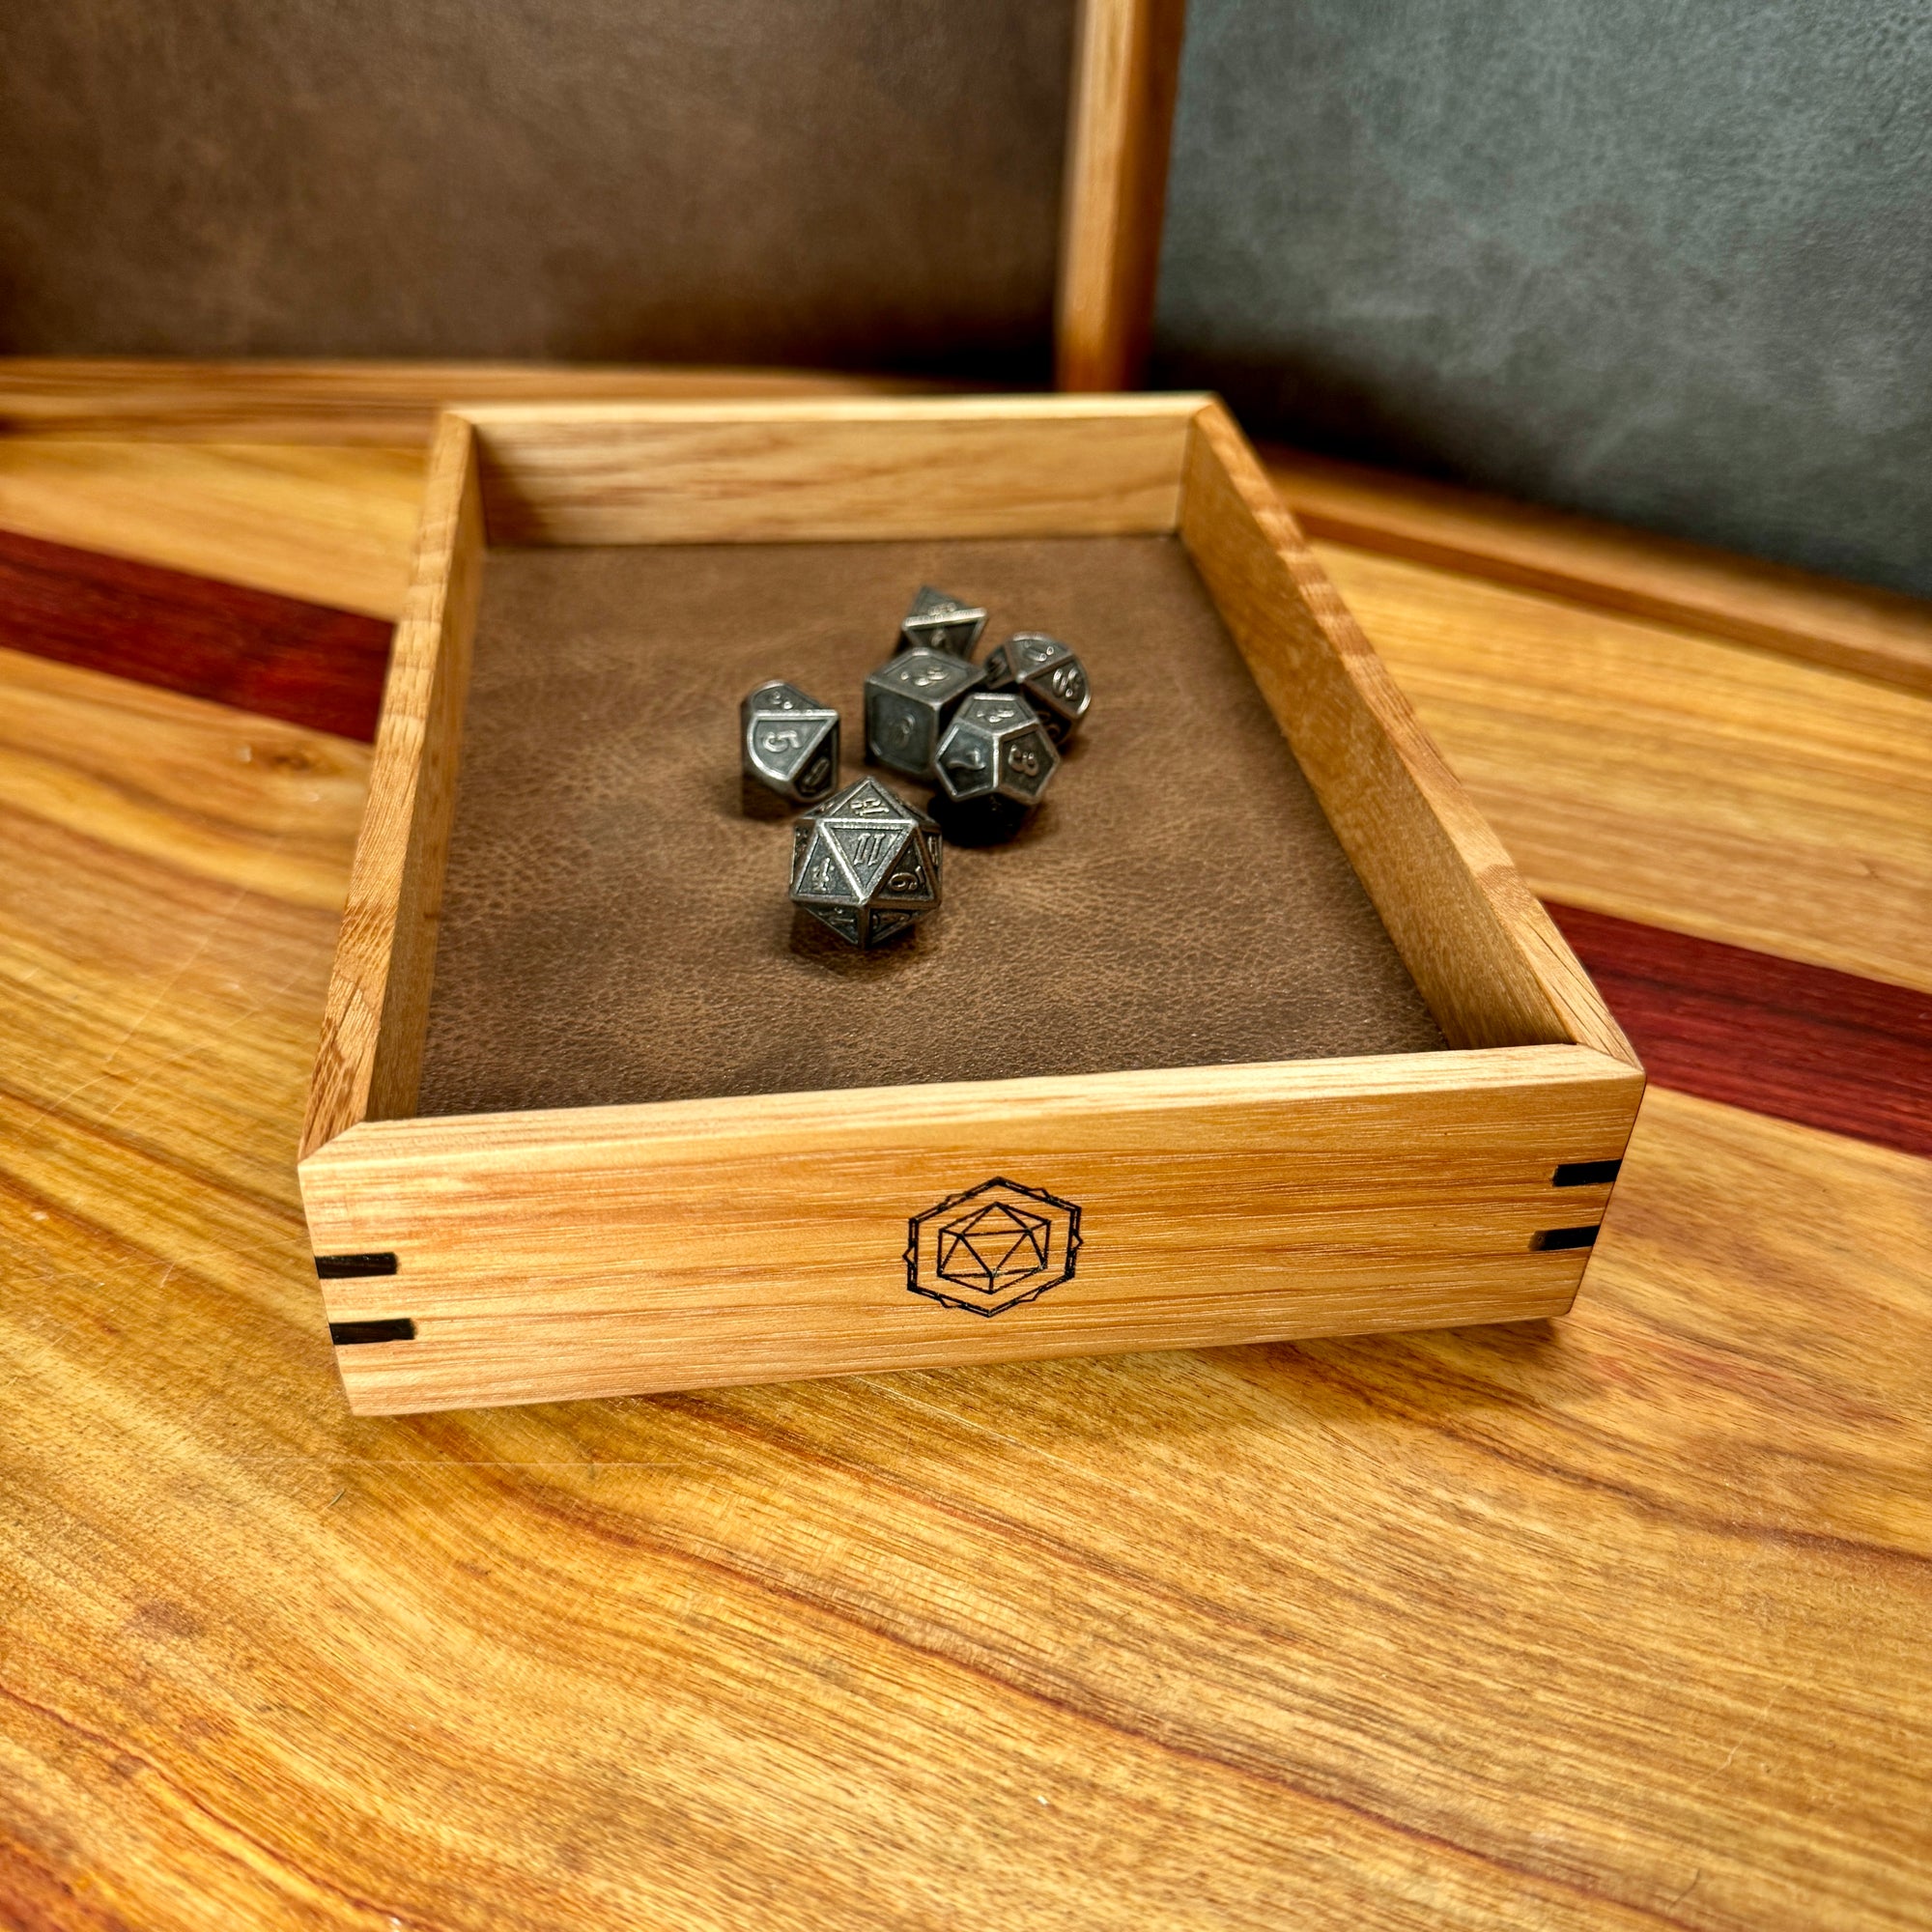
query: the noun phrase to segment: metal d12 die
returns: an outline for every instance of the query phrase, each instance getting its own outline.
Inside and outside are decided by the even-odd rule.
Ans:
[[[825,797],[836,783],[839,761],[840,719],[836,709],[820,705],[795,686],[775,679],[754,689],[741,704],[741,749],[744,773],[795,802],[808,805]]]
[[[1091,705],[1091,687],[1081,661],[1065,642],[1043,634],[1018,634],[990,652],[984,662],[988,690],[1019,692],[1034,706],[1058,744],[1066,742],[1085,717]]]
[[[986,624],[987,612],[983,608],[972,607],[929,586],[921,586],[901,626],[897,650],[927,648],[941,651],[969,660]]]
[[[918,778],[929,778],[941,736],[960,702],[984,682],[984,668],[944,653],[920,648],[899,653],[867,678],[864,689],[867,754],[875,761]]]
[[[868,776],[801,817],[794,827],[791,900],[854,947],[868,948],[901,935],[941,903],[942,838],[932,820],[879,781]]]
[[[1037,804],[1061,762],[1044,725],[1033,707],[1015,695],[978,693],[965,698],[942,739],[936,758],[936,775],[947,795],[957,804],[1000,798],[1028,809]]]

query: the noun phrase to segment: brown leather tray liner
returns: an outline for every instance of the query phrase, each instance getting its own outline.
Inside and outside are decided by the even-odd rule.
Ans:
[[[1169,537],[497,550],[487,559],[418,1111],[433,1115],[1439,1049],[1445,1045],[1180,545]],[[738,700],[757,681],[781,675],[843,711],[848,777],[863,771],[862,678],[889,653],[898,615],[921,582],[987,605],[989,640],[1024,627],[1065,637],[1084,656],[1096,692],[1092,719],[1029,828],[1003,846],[949,845],[946,903],[909,941],[862,956],[794,912],[787,899],[788,813],[741,785],[736,746]]]

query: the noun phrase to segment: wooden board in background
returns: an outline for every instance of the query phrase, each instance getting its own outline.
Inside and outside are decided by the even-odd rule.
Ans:
[[[424,452],[420,447],[341,449],[292,445],[90,441],[0,438],[0,529],[159,564],[319,604],[392,619],[400,607],[421,495]]]
[[[1311,536],[1693,630],[1932,694],[1932,606],[1919,599],[1477,493],[1273,445],[1264,450],[1273,480]]]
[[[1335,545],[1318,545],[1318,555],[1531,885],[1544,897],[1916,988],[1932,991],[1932,700],[1912,692],[1760,651]]]

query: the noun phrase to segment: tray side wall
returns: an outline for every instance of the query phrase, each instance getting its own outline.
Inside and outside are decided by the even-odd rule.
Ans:
[[[1529,1319],[1562,1313],[1575,1295],[1588,1249],[1531,1250],[1539,1230],[1595,1224],[1607,1187],[1553,1188],[1558,1163],[1619,1159],[1634,1114],[1640,1075],[1587,1048],[1558,1046],[841,1094],[836,1121],[815,1095],[371,1123],[351,1130],[302,1165],[302,1188],[318,1250],[395,1255],[394,1274],[325,1284],[331,1321],[412,1321],[415,1339],[342,1347],[336,1352],[353,1406],[363,1412],[395,1412],[990,1361]],[[994,1313],[946,1306],[907,1288],[909,1220],[999,1176],[1081,1209],[1077,1272],[1037,1299]]]
[[[461,418],[445,416],[433,447],[411,582],[392,649],[364,815],[355,854],[301,1144],[305,1157],[356,1122],[410,1114],[414,1105],[427,1017],[470,654],[480,592],[485,529],[471,430]]]
[[[1635,1056],[1578,962],[1427,734],[1278,498],[1239,428],[1217,401],[1201,410],[1190,432],[1179,529],[1361,880],[1447,1037],[1459,1047],[1575,1041],[1635,1066]]]
[[[1166,533],[1176,527],[1183,450],[1199,396],[945,399],[927,403],[853,401],[465,410],[478,433],[489,541],[500,545],[695,543]]]

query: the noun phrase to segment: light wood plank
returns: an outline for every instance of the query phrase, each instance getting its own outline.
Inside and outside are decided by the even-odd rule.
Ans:
[[[1633,1065],[1634,1057],[1563,940],[1514,871],[1507,854],[1440,758],[1280,503],[1226,411],[1214,403],[1197,418],[1189,449],[1180,533],[1416,982],[1452,1043],[1475,1047],[1574,1039]]]
[[[1932,699],[1858,677],[1389,558],[1323,545],[1321,554],[1376,646],[1535,891],[1551,898],[1932,991]]]
[[[1140,382],[1147,352],[1155,294],[1172,128],[1184,26],[1185,0],[1084,0],[1079,11],[1068,140],[1056,325],[1057,381],[1064,391],[1102,391],[1133,388]]]
[[[1269,474],[1310,535],[1699,631],[1923,693],[1932,693],[1932,604],[1872,586],[1830,579],[1752,558],[1272,445],[1264,451]]]
[[[0,435],[123,440],[131,439],[248,443],[428,445],[439,411],[453,404],[533,401],[706,399],[716,397],[925,393],[940,385],[912,379],[818,371],[523,362],[243,359],[218,362],[129,357],[0,357]]]
[[[353,448],[0,439],[0,527],[386,618],[396,616],[408,580],[410,552],[421,501],[424,458],[417,448]]]
[[[483,556],[483,515],[469,424],[450,415],[433,448],[414,574],[390,663],[364,816],[326,1011],[302,1151],[310,1153],[355,1122],[407,1113],[413,1107],[425,1031]]]
[[[1187,422],[1200,398],[958,398],[931,403],[895,400],[466,410],[478,431],[490,539],[498,544],[566,544],[1147,533],[1173,529]]]

